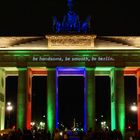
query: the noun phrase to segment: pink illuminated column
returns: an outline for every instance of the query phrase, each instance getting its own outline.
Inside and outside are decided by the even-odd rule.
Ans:
[[[138,112],[138,130],[140,130],[140,69],[138,69],[137,74],[137,104],[138,110],[137,108]]]

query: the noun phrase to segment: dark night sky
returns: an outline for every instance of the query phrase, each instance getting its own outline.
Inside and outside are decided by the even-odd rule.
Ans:
[[[5,0],[5,2],[0,5],[0,26],[0,35],[42,35],[51,33],[50,29],[51,25],[51,18],[55,15],[62,18],[64,14],[67,10],[66,4],[66,0],[60,0],[62,1],[54,0],[50,0],[28,1],[30,0],[18,1],[15,0],[11,1]],[[87,15],[91,15],[92,17],[92,24],[94,31],[92,32],[98,35],[140,35],[140,31],[139,27],[140,23],[139,16],[140,11],[139,10],[139,5],[135,0],[135,2],[127,0],[115,0],[117,1],[111,0],[75,0],[75,10],[80,17],[80,19],[84,19]]]

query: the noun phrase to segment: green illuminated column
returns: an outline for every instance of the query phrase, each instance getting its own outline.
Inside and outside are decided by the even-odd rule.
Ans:
[[[47,126],[48,130],[52,133],[54,131],[55,127],[55,109],[56,101],[55,103],[56,91],[56,73],[55,68],[47,68],[48,70],[47,85],[47,116],[46,114],[47,118]]]
[[[0,71],[0,130],[3,130],[5,126],[4,127],[5,121],[5,90],[6,84],[5,86],[6,81],[5,83],[6,79],[5,72],[3,68],[1,68]]]
[[[95,127],[95,81],[94,68],[86,68],[86,78],[87,94],[87,101],[86,99],[87,105],[87,130],[90,128],[92,128],[94,131]]]
[[[18,89],[17,104],[17,128],[19,128],[23,130],[25,127],[26,129],[26,84],[27,72],[27,68],[18,68],[19,72],[18,81]]]
[[[116,118],[115,105],[116,107],[115,98],[115,90],[114,92],[115,88],[114,90],[115,84],[114,75],[115,77],[114,72],[114,68],[112,68],[110,72],[110,78],[111,92],[111,130],[117,129],[116,128]]]
[[[120,130],[124,137],[125,129],[125,103],[124,88],[124,75],[123,75],[124,73],[122,68],[115,68],[115,86],[114,88],[115,94],[116,110],[116,128]]]

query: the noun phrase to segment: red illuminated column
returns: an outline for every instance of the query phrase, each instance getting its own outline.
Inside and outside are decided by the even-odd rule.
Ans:
[[[27,129],[31,129],[31,124],[30,126],[31,122],[31,116],[32,112],[31,109],[32,95],[31,97],[32,93],[31,95],[32,91],[32,72],[30,68],[29,68],[27,72],[27,89],[26,104],[26,127]]]
[[[138,130],[140,130],[140,68],[137,72],[137,104],[138,110],[137,108],[138,112],[138,114],[137,112],[138,116]]]

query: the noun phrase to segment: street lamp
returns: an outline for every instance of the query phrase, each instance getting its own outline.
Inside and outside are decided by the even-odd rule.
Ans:
[[[131,122],[131,125],[130,127],[128,127],[130,130],[131,126],[132,126],[132,129],[137,129],[137,110],[138,110],[137,106],[135,102],[133,102],[133,103],[130,107],[130,111],[132,112],[130,116],[131,121],[129,119],[130,122],[129,123]]]
[[[7,102],[7,105],[6,110],[8,111],[9,115],[9,122],[8,126],[10,127],[10,113],[13,109],[13,107],[11,103],[12,102]]]
[[[137,108],[136,103],[132,103],[134,104],[130,106],[130,110],[134,112],[137,112]]]

